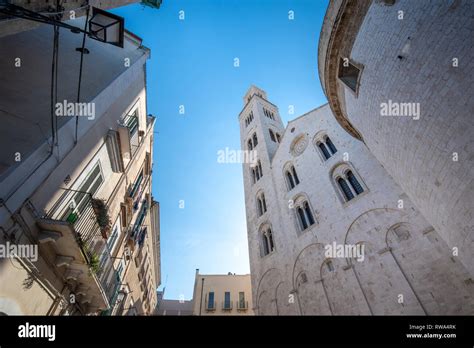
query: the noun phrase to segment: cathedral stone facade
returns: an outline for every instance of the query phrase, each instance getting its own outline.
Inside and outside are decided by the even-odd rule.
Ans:
[[[435,228],[426,220],[407,195],[363,142],[359,141],[343,128],[334,116],[329,105],[323,105],[291,121],[284,128],[277,106],[271,103],[262,89],[252,86],[244,97],[244,107],[239,116],[242,150],[256,151],[258,160],[243,164],[248,237],[254,308],[256,315],[363,315],[406,314],[425,315],[474,313],[473,283],[470,274]],[[349,248],[340,254],[334,250],[347,247],[363,252],[357,255],[348,253]]]
[[[458,0],[416,0],[335,0],[330,2],[323,24],[319,42],[318,65],[321,83],[335,117],[348,132],[363,142],[407,194],[423,215],[432,225],[474,277],[474,140],[474,89],[473,72],[474,2]],[[402,112],[410,106],[416,106],[416,113]],[[384,105],[393,105],[393,113],[387,114]]]

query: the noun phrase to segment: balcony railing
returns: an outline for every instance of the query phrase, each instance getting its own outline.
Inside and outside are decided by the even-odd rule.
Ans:
[[[208,311],[215,311],[216,309],[216,305],[215,301],[209,301],[211,302],[206,301],[205,305],[205,309]]]
[[[232,302],[230,301],[223,301],[222,304],[222,310],[229,311],[233,310],[232,309]]]
[[[236,301],[236,306],[237,310],[242,311],[247,310],[248,308],[248,301]]]
[[[97,249],[104,245],[104,238],[97,220],[97,216],[92,205],[92,196],[90,193],[73,190],[67,190],[65,194],[60,198],[50,210],[46,217],[51,219],[68,222],[72,225],[77,235],[79,242],[90,259],[101,251]]]
[[[109,303],[109,306],[113,306],[116,300],[120,286],[121,281],[119,276],[113,265],[107,245],[107,240],[103,230],[99,225],[97,212],[94,208],[92,195],[90,193],[73,190],[66,190],[62,197],[58,200],[46,215],[46,218],[53,220],[67,222],[73,227],[79,246],[86,257],[87,261],[91,270],[96,276]],[[107,209],[106,204],[103,208]]]

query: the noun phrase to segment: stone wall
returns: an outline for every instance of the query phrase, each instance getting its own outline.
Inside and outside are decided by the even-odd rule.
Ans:
[[[452,256],[450,248],[415,207],[408,197],[363,143],[350,136],[335,120],[327,104],[290,122],[275,154],[263,168],[263,176],[255,185],[250,182],[248,166],[244,164],[244,176],[250,260],[254,301],[257,314],[354,315],[375,314],[465,314],[474,312],[474,301],[469,273],[459,260]],[[346,203],[332,177],[333,171],[338,171],[341,165],[353,169],[365,191]],[[364,244],[366,256],[362,262],[349,258],[326,258],[324,247],[334,241],[339,244]],[[301,232],[292,203],[303,197],[309,202],[316,223]],[[262,257],[259,229],[264,224],[271,225],[276,249],[271,253]],[[328,134],[338,151],[326,161],[313,141],[323,134]],[[290,163],[295,167],[300,183],[289,191],[283,171]],[[256,192],[265,192],[267,211],[259,218],[256,207]],[[259,158],[266,162],[268,139],[258,143]],[[264,116],[253,112],[259,126],[267,127]],[[302,139],[297,145],[294,139]],[[247,139],[244,132],[242,143]],[[268,131],[258,130],[263,134]]]

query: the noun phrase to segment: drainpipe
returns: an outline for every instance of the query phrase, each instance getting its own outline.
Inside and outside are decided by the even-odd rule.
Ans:
[[[202,307],[203,293],[204,280],[205,280],[203,276],[202,280],[201,289],[201,293],[200,306],[199,315],[201,316],[202,311]]]

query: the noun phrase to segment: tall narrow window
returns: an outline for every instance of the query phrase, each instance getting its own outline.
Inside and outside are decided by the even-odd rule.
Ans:
[[[258,162],[258,168],[260,176],[261,178],[263,175],[262,166],[260,160]]]
[[[267,226],[267,228],[263,230],[261,235],[262,237],[262,248],[263,256],[267,255],[275,250],[274,242],[271,228]]]
[[[214,292],[209,292],[208,297],[208,304],[207,308],[209,309],[213,309],[215,308],[214,299]]]
[[[345,179],[341,178],[338,178],[337,181],[345,197],[346,201],[348,201],[354,198],[354,196]]]
[[[264,193],[261,193],[261,194],[257,196],[257,204],[258,216],[262,216],[267,210],[265,198]]]
[[[239,292],[239,309],[244,309],[246,308],[245,297],[245,293],[243,292]]]
[[[274,243],[272,234],[272,230],[269,228],[267,232],[267,234],[269,245],[271,251],[274,251]]]
[[[231,299],[230,292],[225,292],[224,297],[224,309],[231,309]]]
[[[250,138],[248,141],[248,150],[251,151],[253,150],[252,141]]]
[[[298,207],[297,210],[299,218],[300,223],[303,231],[304,230],[308,227],[308,224],[306,220],[305,214],[302,208],[300,207]]]
[[[280,143],[281,142],[281,138],[279,133],[277,133],[275,134],[277,142]]]
[[[263,251],[264,255],[268,255],[270,252],[268,241],[267,237],[265,233],[262,234]]]
[[[309,202],[305,199],[299,198],[295,200],[295,203],[296,215],[300,226],[300,230],[303,231],[307,229],[309,227],[315,224],[315,219],[311,208]]]
[[[327,267],[329,272],[333,272],[334,271],[334,267],[332,261],[327,261],[326,264]]]
[[[285,174],[287,181],[289,191],[290,190],[300,183],[299,179],[296,173],[294,166],[291,166],[286,170]]]
[[[254,148],[257,146],[258,142],[256,133],[254,133],[253,136],[253,144]]]
[[[357,179],[352,172],[353,171],[348,171],[346,174],[348,180],[355,192],[358,194],[362,193],[364,191],[362,187]]]
[[[331,152],[333,154],[334,154],[338,151],[337,150],[335,146],[329,137],[327,136],[325,140],[326,140],[326,144]]]
[[[331,156],[325,144],[320,142],[317,145],[319,148],[321,152],[325,159],[326,160],[330,158]]]
[[[263,209],[262,202],[260,198],[261,197],[257,198],[257,202],[258,214],[259,216],[263,215]]]
[[[310,226],[314,224],[315,222],[314,218],[308,203],[306,202],[303,204],[307,219]]]
[[[271,140],[274,142],[276,142],[276,140],[274,132],[270,129],[269,131]]]
[[[294,188],[295,186],[295,185],[292,174],[288,171],[286,173],[288,183],[290,190]]]
[[[104,180],[99,163],[98,162],[82,183],[69,201],[68,204],[62,207],[63,209],[61,213],[61,219],[68,221],[72,223],[76,222],[76,221],[87,206],[90,200],[98,190]],[[85,193],[88,192],[89,194]]]
[[[299,179],[297,175],[296,171],[294,167],[292,167],[292,171],[295,183],[295,185],[298,185],[299,183]]]

